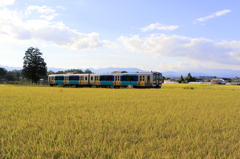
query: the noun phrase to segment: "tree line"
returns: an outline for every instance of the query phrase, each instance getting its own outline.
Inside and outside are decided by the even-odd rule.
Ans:
[[[0,68],[0,83],[12,81],[22,82],[26,82],[37,83],[41,79],[47,80],[49,74],[63,74],[71,72],[76,73],[80,73],[78,74],[85,73],[92,73],[92,71],[88,69],[87,69],[84,71],[80,69],[70,69],[63,71],[59,71],[55,72],[50,70],[51,71],[47,71],[47,64],[41,56],[42,56],[42,52],[37,48],[31,47],[30,48],[29,47],[25,53],[25,55],[23,58],[23,69],[21,70],[16,70],[8,71],[4,68]]]
[[[178,78],[177,82],[182,83],[184,83],[195,82],[197,78],[191,75],[191,73],[187,73],[189,74],[185,77],[184,77],[181,75],[179,79]],[[171,78],[169,77],[164,77],[164,80],[168,80]]]
[[[180,79],[177,81],[180,83],[184,83],[195,82],[196,81],[196,77],[193,77],[189,72],[188,75],[185,77],[184,77],[181,75]]]

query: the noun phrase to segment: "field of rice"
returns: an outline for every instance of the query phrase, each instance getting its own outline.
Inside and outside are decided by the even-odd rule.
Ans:
[[[232,158],[240,158],[240,86],[200,85],[178,84],[165,84],[162,89],[114,89],[92,88],[37,87],[5,85],[0,85],[0,158],[110,158],[138,158]]]

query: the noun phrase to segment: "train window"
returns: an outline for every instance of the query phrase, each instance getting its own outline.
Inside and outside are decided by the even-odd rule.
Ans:
[[[122,76],[122,81],[128,81],[128,77],[127,79],[128,76]]]
[[[137,76],[128,76],[129,81],[137,81]]]
[[[156,75],[153,75],[153,81],[157,80],[156,79]]]
[[[71,76],[70,75],[69,80],[79,81],[79,76]]]
[[[98,81],[98,76],[95,76],[95,81]]]
[[[93,80],[93,76],[91,76],[91,82]]]
[[[113,79],[114,81],[113,76],[100,76],[100,81],[113,81]]]
[[[149,81],[150,80],[150,76],[147,76],[147,80]]]
[[[87,76],[86,75],[85,80],[87,80]]]
[[[64,80],[64,77],[62,76],[57,76],[56,75],[55,80]]]
[[[140,81],[145,81],[145,76],[140,76]]]
[[[84,76],[81,76],[81,80],[84,80]]]
[[[138,76],[122,76],[121,79],[123,81],[138,81]]]
[[[154,74],[153,76],[153,80],[161,80],[162,79],[162,75],[160,74]]]

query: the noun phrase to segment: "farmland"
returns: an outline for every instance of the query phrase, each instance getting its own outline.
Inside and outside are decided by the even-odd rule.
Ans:
[[[163,85],[163,89],[113,89],[79,88],[43,87],[35,87],[4,85],[0,85],[0,158],[240,158],[240,142],[239,138],[240,134],[240,86],[198,85],[180,84],[176,85]]]

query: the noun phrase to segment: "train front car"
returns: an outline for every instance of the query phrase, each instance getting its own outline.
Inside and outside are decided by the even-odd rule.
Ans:
[[[159,88],[161,88],[163,82],[163,78],[162,73],[158,72],[153,72],[153,80],[152,87]]]

